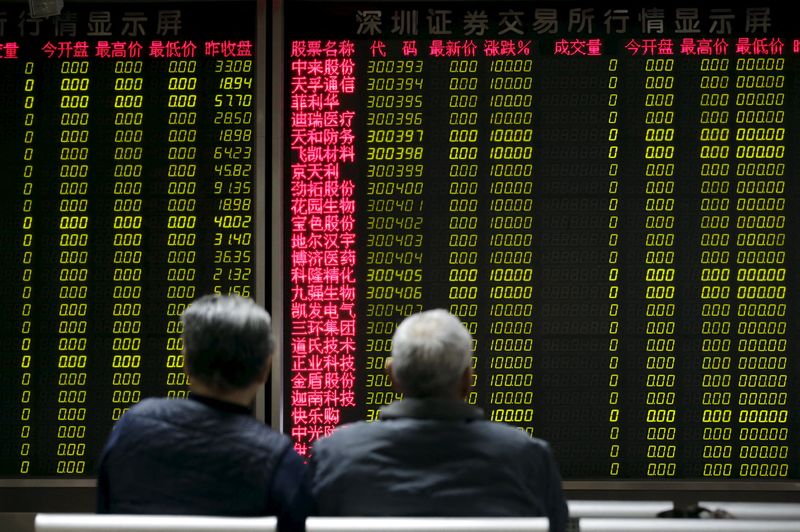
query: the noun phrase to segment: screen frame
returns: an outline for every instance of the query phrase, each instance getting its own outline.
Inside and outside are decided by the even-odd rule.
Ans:
[[[797,502],[800,498],[800,480],[753,481],[749,480],[645,480],[641,479],[623,480],[565,480],[563,486],[568,499],[612,499],[621,497],[631,500],[672,499],[677,504],[694,504],[701,499],[709,500],[711,493],[720,501],[752,501]],[[284,257],[283,234],[275,234],[276,229],[283,226],[283,152],[285,108],[282,96],[285,88],[284,49],[285,45],[284,4],[291,3],[299,4],[315,2],[337,4],[343,7],[349,4],[361,3],[357,0],[273,0],[274,5],[273,40],[273,154],[273,210],[272,215],[273,237],[272,246],[274,263],[283,264]],[[280,360],[273,362],[272,424],[274,429],[283,433],[286,427],[283,417],[283,402],[285,398],[283,391],[283,344],[279,342],[276,347],[275,358]],[[277,319],[282,319],[284,311],[283,286],[283,265],[273,271],[273,309],[278,333],[286,333],[285,328],[277,328]],[[418,5],[455,3],[460,0],[409,0],[409,4]],[[665,0],[659,6],[686,5],[672,0]],[[391,3],[397,0],[370,0],[376,4]],[[464,0],[465,4],[476,3],[476,0]],[[568,0],[555,0],[555,3],[568,3]]]
[[[256,9],[256,47],[255,158],[255,210],[256,222],[254,230],[255,246],[255,302],[267,307],[265,282],[268,282],[266,272],[269,258],[265,230],[265,218],[268,213],[266,202],[266,167],[268,154],[266,150],[268,109],[267,92],[267,24],[270,18],[266,0],[250,0]],[[59,493],[65,488],[75,488],[92,489],[91,497],[96,486],[96,475],[85,478],[39,477],[35,478],[0,478],[0,511],[39,511],[56,510],[62,507],[48,492]],[[30,503],[32,508],[20,508],[20,503],[13,497],[6,494],[5,488],[32,488],[37,492],[22,498]],[[254,411],[255,417],[263,422],[267,422],[265,407],[267,390],[262,386],[256,397]],[[165,1],[190,4],[198,2],[191,0],[143,0],[154,3]],[[68,505],[67,511],[77,511],[83,508],[83,504]],[[78,0],[74,3],[90,4],[99,3],[99,0]],[[130,3],[125,0],[108,0],[107,4],[119,4]],[[212,2],[224,4],[226,0],[198,0],[203,3]],[[280,322],[273,317],[273,327],[279,332]],[[272,363],[279,359],[277,348]],[[8,3],[26,3],[18,0],[12,0]],[[47,488],[57,488],[54,490],[43,490]],[[272,311],[272,316],[280,315]],[[277,334],[278,342],[282,335]],[[39,497],[39,489],[43,489]]]

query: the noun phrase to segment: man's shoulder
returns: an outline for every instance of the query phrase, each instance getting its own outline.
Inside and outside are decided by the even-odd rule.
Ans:
[[[514,446],[520,450],[529,449],[538,450],[542,452],[549,452],[549,444],[545,440],[534,437],[519,429],[502,423],[485,420],[474,422],[474,430],[485,437],[497,442],[501,442],[506,446]]]
[[[188,399],[160,398],[147,398],[136,404],[130,407],[120,420],[123,424],[130,423],[141,423],[145,422],[158,423],[179,423],[182,421],[189,421],[198,416],[203,416],[204,405]]]
[[[144,416],[151,414],[167,411],[175,408],[177,404],[179,407],[179,400],[164,398],[146,398],[129,408],[125,415],[129,417]]]
[[[375,441],[375,438],[384,433],[386,428],[381,421],[373,422],[360,421],[341,425],[337,428],[328,436],[320,439],[313,445],[318,449],[328,449],[332,448],[341,449],[352,449],[353,446]]]
[[[400,433],[404,432],[404,424],[415,424],[421,421],[407,418],[396,420],[387,420],[370,422],[362,421],[339,426],[330,436],[318,440],[316,447],[320,449],[343,451],[350,450],[356,452],[360,447],[374,445],[383,440],[391,440]],[[461,429],[455,433],[476,443],[486,439],[493,447],[522,452],[550,452],[548,443],[544,440],[532,437],[525,432],[505,424],[486,420],[474,420],[463,424]],[[447,437],[453,437],[454,433],[449,432]],[[430,419],[423,422],[430,423]]]
[[[160,420],[165,421],[179,414],[185,410],[185,401],[165,398],[146,398],[138,403],[130,407],[121,418],[117,425],[122,426],[141,423],[150,420],[155,421]]]
[[[251,416],[217,412],[203,404],[189,399],[167,399],[160,398],[145,400],[130,408],[116,425],[109,440],[108,451],[119,457],[148,456],[157,461],[167,460],[173,466],[190,456],[202,456],[202,460],[228,464],[234,469],[243,460],[253,464],[262,464],[267,470],[278,465],[291,447],[291,441],[288,437],[273,430],[257,419]]]
[[[380,432],[385,428],[380,421],[373,422],[360,421],[344,424],[338,427],[327,437],[320,440],[339,442],[349,440],[353,438],[358,438],[364,435]]]
[[[267,447],[271,449],[289,447],[290,443],[289,437],[273,430],[253,416],[222,412],[196,401],[189,399],[148,398],[130,408],[121,420],[123,425],[145,425],[155,429],[156,425],[171,426],[171,431],[181,431],[181,427],[186,431],[205,434],[212,439],[225,439],[234,434],[241,444],[259,447]]]

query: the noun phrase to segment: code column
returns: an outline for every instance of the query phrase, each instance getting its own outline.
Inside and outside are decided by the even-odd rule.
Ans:
[[[407,46],[403,51],[389,50],[384,42],[376,41],[371,44],[366,76],[367,112],[366,144],[367,174],[367,195],[366,336],[366,394],[367,420],[374,419],[381,406],[401,397],[391,389],[391,383],[384,372],[385,360],[391,353],[391,338],[397,323],[407,316],[422,309],[423,216],[423,141],[424,127],[423,110],[424,62]]]
[[[57,474],[84,474],[86,465],[85,450],[87,379],[87,349],[89,281],[89,218],[88,214],[89,178],[90,94],[89,61],[65,60],[60,63],[60,86],[59,101],[61,124],[67,126],[59,130],[59,173],[58,216],[60,229],[58,303],[58,409]]]
[[[114,174],[113,189],[113,261],[112,280],[113,292],[112,361],[113,407],[111,420],[117,421],[129,407],[141,400],[141,364],[142,302],[142,211],[144,116],[143,110],[144,96],[143,60],[118,60],[113,63],[114,140],[113,161]]]

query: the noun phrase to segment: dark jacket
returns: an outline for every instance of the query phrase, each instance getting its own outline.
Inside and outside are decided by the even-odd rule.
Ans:
[[[317,441],[313,448],[311,462],[312,488],[320,515],[369,516],[545,516],[550,517],[551,531],[562,531],[566,528],[567,510],[558,470],[547,444],[507,425],[483,420],[481,411],[460,401],[405,399],[383,408],[379,422],[361,422],[339,428],[330,436]]]
[[[305,465],[293,449],[288,438],[269,429],[244,407],[208,398],[194,396],[190,399],[148,399],[131,408],[116,424],[102,454],[98,478],[98,513],[175,514],[233,516],[277,515],[281,530],[302,530],[311,502]]]

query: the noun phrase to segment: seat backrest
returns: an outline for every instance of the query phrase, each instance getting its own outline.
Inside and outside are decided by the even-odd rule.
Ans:
[[[673,501],[636,501],[614,500],[568,500],[569,514],[571,518],[598,517],[650,518],[655,518],[659,512],[672,510],[674,506]]]
[[[579,520],[579,531],[584,532],[800,532],[800,522],[723,519],[674,519],[664,518],[642,519],[610,518],[584,518]]]
[[[549,528],[549,521],[546,517],[534,518],[490,518],[394,517],[309,517],[306,521],[306,532],[547,532]]]
[[[277,523],[275,517],[242,518],[236,517],[184,516],[105,514],[43,514],[36,515],[35,532],[275,532]]]
[[[722,510],[728,513],[734,518],[738,519],[759,520],[800,520],[800,503],[780,503],[746,502],[704,501],[700,501],[697,505],[712,511],[717,510]]]

